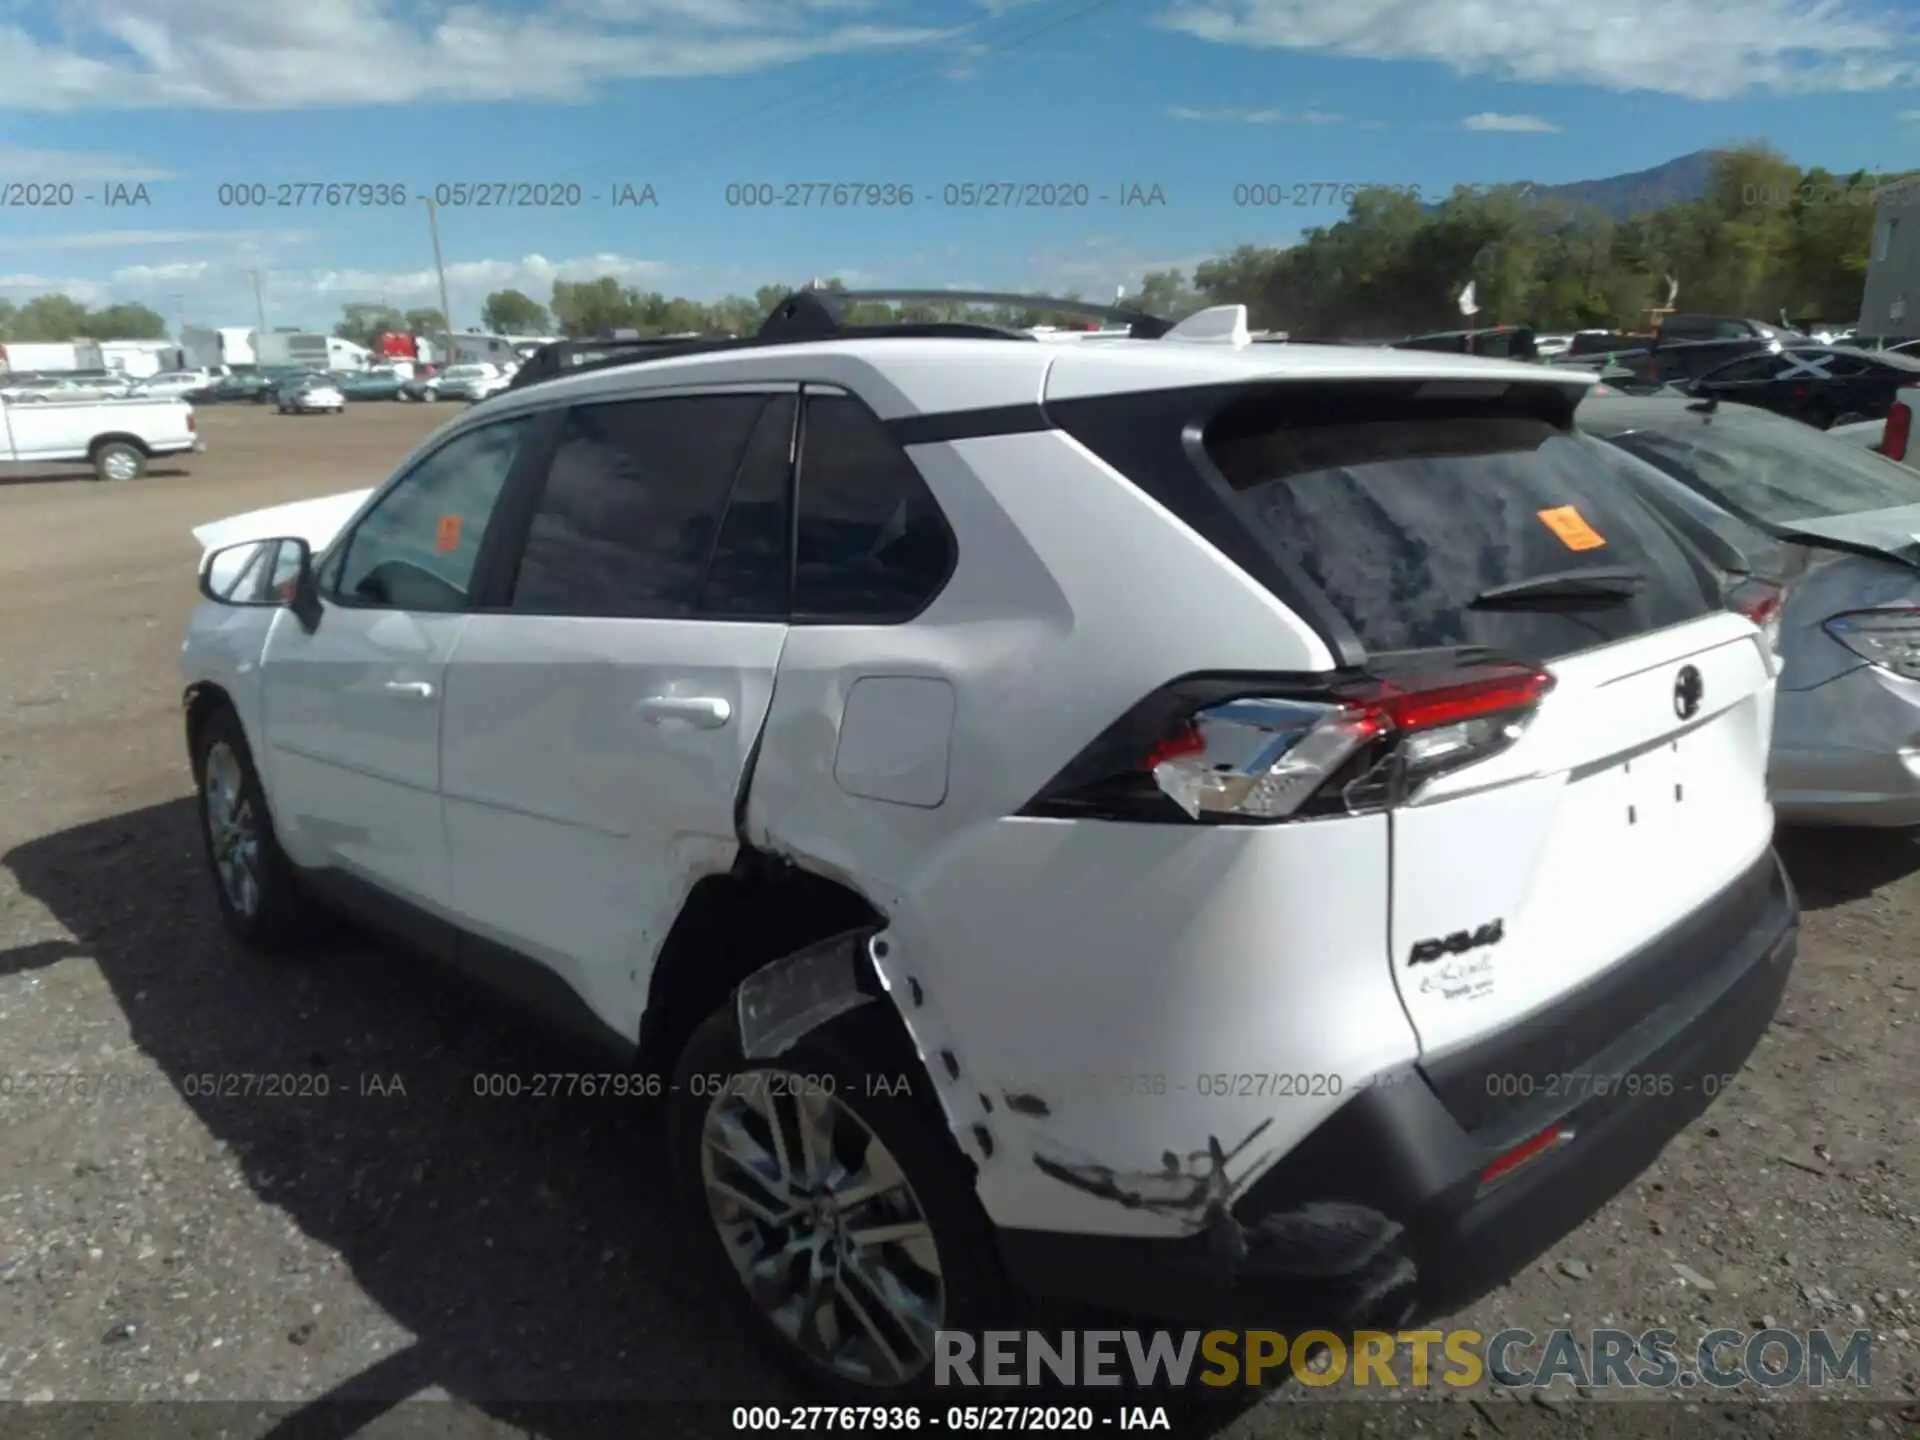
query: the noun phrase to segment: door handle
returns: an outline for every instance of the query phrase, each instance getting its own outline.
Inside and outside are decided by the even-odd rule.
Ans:
[[[709,729],[724,726],[731,718],[731,706],[728,700],[718,697],[655,696],[638,702],[637,712],[650,723],[659,724],[672,720],[684,721],[698,728]]]
[[[385,688],[388,693],[401,697],[423,700],[431,700],[435,693],[434,686],[428,682],[419,681],[413,682],[391,681],[386,683]]]

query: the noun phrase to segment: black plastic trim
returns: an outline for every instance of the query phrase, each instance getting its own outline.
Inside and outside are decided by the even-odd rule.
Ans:
[[[889,436],[902,448],[992,436],[1043,432],[1056,428],[1040,403],[1033,403],[925,414],[899,418],[884,423]]]

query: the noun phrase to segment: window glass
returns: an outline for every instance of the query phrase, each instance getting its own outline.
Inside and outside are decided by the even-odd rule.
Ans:
[[[771,400],[762,411],[735,481],[697,604],[700,614],[718,617],[785,617],[789,607],[790,504],[793,425],[798,397],[784,396]]]
[[[1730,424],[1724,412],[1707,424],[1698,415],[1613,436],[1613,443],[1651,462],[1731,512],[1768,524],[1790,527],[1795,522],[1920,504],[1920,473],[1869,450],[1834,439],[1800,422],[1761,413],[1743,414]]]
[[[1715,383],[1771,380],[1784,365],[1779,355],[1767,351],[1707,370],[1701,379]]]
[[[853,620],[903,619],[920,612],[944,584],[953,566],[953,536],[917,468],[867,408],[849,396],[815,395],[808,398],[799,479],[794,611],[796,615]]]
[[[330,563],[333,597],[347,603],[418,611],[447,612],[464,609],[487,524],[532,424],[528,417],[518,418],[464,432],[433,453],[389,490],[354,530],[338,560]]]
[[[582,406],[571,411],[550,467],[519,565],[511,607],[519,612],[640,618],[693,615],[718,537],[720,519],[770,396],[745,394],[672,397]]]
[[[1700,569],[1674,534],[1623,483],[1620,460],[1602,443],[1529,416],[1464,413],[1416,416],[1390,404],[1340,404],[1331,398],[1313,413],[1278,414],[1251,406],[1208,434],[1208,451],[1242,500],[1248,521],[1314,580],[1373,652],[1483,645],[1523,659],[1547,660],[1696,618],[1717,605]],[[1590,571],[1615,593],[1515,595],[1514,588]]]

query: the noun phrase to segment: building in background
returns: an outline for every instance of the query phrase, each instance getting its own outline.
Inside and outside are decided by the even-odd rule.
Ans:
[[[90,340],[42,343],[23,342],[0,345],[0,371],[11,373],[66,373],[86,371],[104,371],[107,367],[100,344]]]
[[[182,342],[164,340],[110,340],[100,342],[99,346],[105,367],[134,379],[145,378],[167,371],[176,371],[191,368]]]
[[[1873,231],[1858,334],[1863,337],[1882,337],[1891,341],[1920,337],[1920,253],[1920,211],[1915,208],[1920,199],[1920,178],[1889,185],[1877,192]]]
[[[181,344],[189,363],[187,367],[217,372],[249,367],[257,363],[253,344],[254,330],[250,327],[184,327],[181,332]]]

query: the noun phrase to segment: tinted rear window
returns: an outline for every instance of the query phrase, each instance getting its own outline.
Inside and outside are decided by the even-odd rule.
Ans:
[[[1611,448],[1542,416],[1422,408],[1416,417],[1404,403],[1396,407],[1330,404],[1224,417],[1208,432],[1207,451],[1242,502],[1246,520],[1317,583],[1371,652],[1481,645],[1526,659],[1550,659],[1698,618],[1720,604],[1704,565],[1636,496]],[[1493,588],[1564,573],[1626,568],[1639,578],[1632,596],[1488,606],[1481,598]]]

